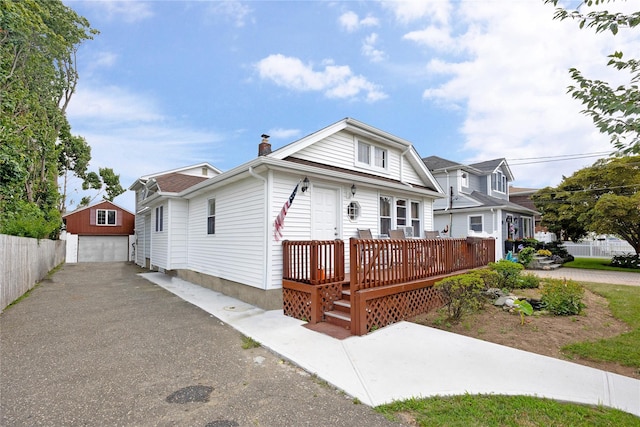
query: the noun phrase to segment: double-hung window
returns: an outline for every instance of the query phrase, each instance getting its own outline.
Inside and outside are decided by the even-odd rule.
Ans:
[[[164,221],[163,214],[163,206],[157,206],[155,210],[155,232],[159,232],[163,231],[163,225]]]
[[[215,234],[215,224],[216,206],[216,202],[214,198],[208,200],[207,207],[207,234],[211,235]]]
[[[497,171],[492,174],[492,190],[499,192],[506,193],[507,187],[507,180],[505,175],[500,171]]]
[[[107,225],[116,226],[116,220],[117,212],[114,210],[97,209],[96,214],[96,225]]]
[[[387,196],[380,196],[380,203],[379,208],[380,212],[379,215],[380,225],[380,229],[379,234],[389,236],[389,232],[391,229],[391,203],[392,199]]]
[[[381,196],[379,204],[380,235],[389,235],[390,229],[401,229],[405,231],[405,235],[409,237],[416,236],[420,236],[422,227],[421,218],[421,202],[404,199],[398,199],[388,196]]]
[[[357,163],[378,169],[387,169],[388,163],[388,152],[387,150],[359,140],[357,142]]]
[[[471,230],[475,232],[482,232],[483,230],[483,217],[484,216],[481,215],[477,216],[469,216],[469,230]]]

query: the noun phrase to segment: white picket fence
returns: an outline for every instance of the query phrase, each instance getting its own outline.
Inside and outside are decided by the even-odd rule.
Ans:
[[[36,239],[4,235],[0,234],[0,312],[10,304],[29,290],[34,287],[36,283],[43,279],[53,268],[65,261],[65,250],[66,242],[61,240],[56,241],[45,239]]]
[[[635,254],[635,251],[631,245],[625,241],[617,240],[596,240],[590,241],[576,243],[570,242],[563,242],[563,244],[569,253],[575,257],[580,257],[609,258],[616,255]]]

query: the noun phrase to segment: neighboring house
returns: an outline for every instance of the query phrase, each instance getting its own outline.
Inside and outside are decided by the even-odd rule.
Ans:
[[[434,225],[443,237],[492,236],[500,243],[496,245],[496,259],[502,258],[512,245],[506,241],[534,237],[534,217],[537,212],[533,209],[509,202],[509,183],[513,181],[514,177],[505,159],[498,159],[466,165],[435,156],[422,159],[447,194],[446,199],[436,201],[434,205]]]
[[[514,203],[532,210],[537,210],[531,197],[538,189],[516,187],[510,186],[509,189],[509,200]],[[534,236],[537,240],[545,242],[555,241],[556,237],[554,233],[550,233],[547,228],[542,226],[541,223],[542,219],[540,213],[536,211],[534,218]]]
[[[62,217],[65,225],[67,245],[67,262],[105,262],[128,261],[131,251],[130,238],[134,233],[134,214],[109,201],[104,200],[96,204],[67,213]]]
[[[205,176],[198,174],[205,166],[194,167],[141,177],[129,188],[136,192],[136,264],[173,274],[264,308],[282,308],[283,257],[282,240],[348,240],[358,235],[358,229],[369,229],[375,237],[387,235],[395,228],[417,237],[433,229],[433,202],[444,196],[444,192],[427,168],[411,143],[351,118],[344,119],[272,152],[268,137],[264,134],[255,159],[222,173],[211,167]],[[275,237],[274,222],[297,186],[297,191],[285,217],[281,240]],[[169,189],[163,183],[170,176],[185,179],[184,185]]]

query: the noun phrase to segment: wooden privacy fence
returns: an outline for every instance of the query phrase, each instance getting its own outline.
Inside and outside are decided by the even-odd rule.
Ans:
[[[66,242],[61,240],[36,239],[5,235],[0,235],[0,312],[6,307],[33,287],[37,282],[41,280],[55,267],[65,261]]]

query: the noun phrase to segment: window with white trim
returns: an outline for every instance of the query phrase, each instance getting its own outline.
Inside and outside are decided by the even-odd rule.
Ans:
[[[379,213],[380,229],[379,231],[380,235],[384,235],[388,236],[391,229],[391,206],[392,198],[387,196],[381,196],[380,198]]]
[[[155,210],[155,231],[158,232],[162,232],[163,230],[163,224],[164,220],[163,215],[163,206],[157,206]]]
[[[397,199],[396,202],[396,229],[404,228],[407,224],[407,200]]]
[[[387,169],[388,161],[388,152],[386,149],[358,140],[357,143],[357,163],[378,169]]]
[[[469,230],[471,230],[475,232],[482,232],[483,230],[483,217],[484,216],[481,215],[477,216],[469,216]]]
[[[492,190],[499,192],[506,193],[507,189],[507,179],[505,175],[500,171],[497,171],[492,174]]]
[[[117,220],[116,222],[117,214],[117,210],[96,209],[96,225],[105,226],[113,226],[117,225]]]
[[[213,199],[208,199],[207,208],[207,234],[211,235],[215,234],[215,226],[216,206],[216,202],[215,198],[211,198]]]
[[[421,228],[420,211],[420,203],[413,201],[411,203],[410,216],[411,214],[411,225],[413,229],[413,236],[418,237],[421,235],[421,231],[422,227]]]
[[[469,187],[469,175],[468,173],[463,171],[461,175],[461,186],[467,188]]]

